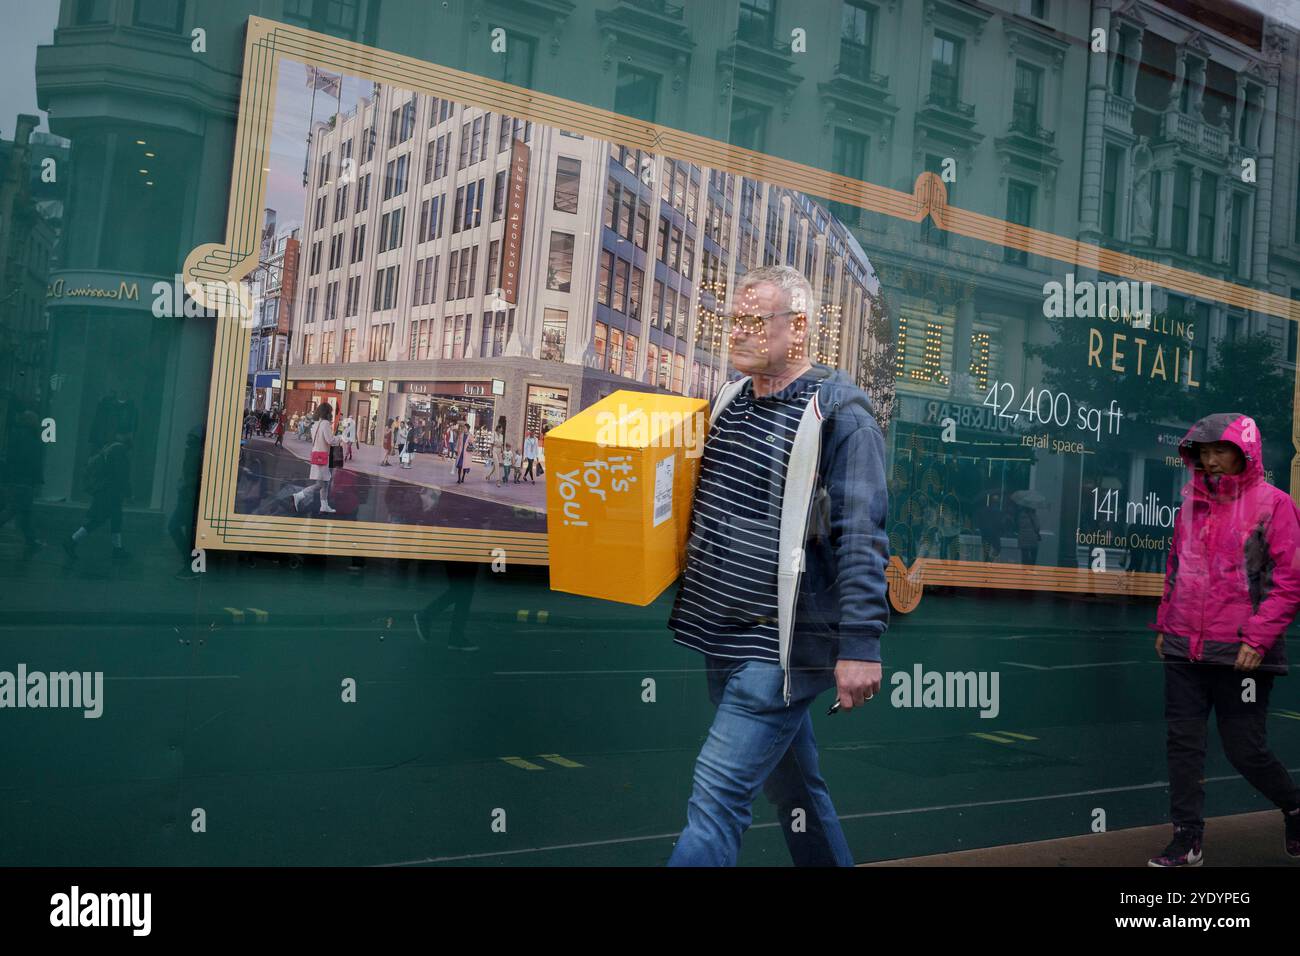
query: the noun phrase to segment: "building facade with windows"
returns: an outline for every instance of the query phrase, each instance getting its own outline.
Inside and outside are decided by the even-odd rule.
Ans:
[[[248,405],[252,409],[267,410],[280,404],[283,398],[281,385],[288,356],[288,345],[297,288],[300,243],[298,227],[279,233],[276,228],[276,210],[266,209],[257,267],[245,280],[250,288],[255,310],[255,324],[250,344]]]
[[[310,144],[302,247],[286,399],[291,414],[328,400],[360,422],[362,441],[376,441],[380,424],[397,417],[434,424],[466,419],[484,433],[504,418],[508,442],[519,443],[526,431],[545,430],[619,387],[651,388],[698,396],[711,396],[726,378],[726,341],[719,317],[740,274],[759,265],[780,262],[797,265],[809,276],[824,307],[815,344],[818,358],[854,371],[879,289],[871,266],[854,237],[819,203],[789,190],[441,99],[380,87],[350,110],[316,126]]]

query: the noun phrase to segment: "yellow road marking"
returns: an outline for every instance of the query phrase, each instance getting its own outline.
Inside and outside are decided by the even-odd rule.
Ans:
[[[978,733],[972,733],[971,735],[979,738],[1003,744],[1008,744],[1013,742],[1012,740],[992,734],[976,732]]]
[[[1038,738],[1028,735],[1007,731],[998,731],[1000,735],[1011,737],[1022,740],[1030,741],[1037,740]]]
[[[526,622],[528,617],[529,611],[527,610],[517,610],[516,615],[517,621],[522,622]]]
[[[539,757],[550,762],[566,768],[578,768],[583,766],[583,765],[556,754],[538,754]]]
[[[500,757],[502,761],[518,768],[528,770],[544,770],[545,768],[522,758],[516,756]]]
[[[540,610],[537,614],[537,622],[543,624],[547,623],[549,615],[549,611],[545,610]]]
[[[1274,710],[1273,713],[1279,716],[1282,716],[1291,719],[1300,720],[1300,714],[1286,710]]]
[[[235,623],[242,623],[244,618],[244,611],[241,609],[230,607],[226,607],[223,609],[230,614]]]
[[[258,623],[265,623],[269,617],[269,613],[264,610],[256,608],[248,608],[247,610],[251,612]]]

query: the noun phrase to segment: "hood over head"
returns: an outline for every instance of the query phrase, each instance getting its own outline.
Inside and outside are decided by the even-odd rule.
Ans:
[[[1262,437],[1254,419],[1241,413],[1216,413],[1203,418],[1193,425],[1179,444],[1179,454],[1192,472],[1192,488],[1198,492],[1208,493],[1210,489],[1199,459],[1199,445],[1223,440],[1234,444],[1245,458],[1245,468],[1240,474],[1220,476],[1218,492],[1219,496],[1231,496],[1255,482],[1263,479],[1262,450]]]

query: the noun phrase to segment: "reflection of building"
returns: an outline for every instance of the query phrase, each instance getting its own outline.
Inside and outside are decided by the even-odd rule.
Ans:
[[[67,150],[47,141],[56,139],[33,131],[39,118],[28,115],[19,116],[13,141],[0,141],[0,423],[6,423],[14,406],[40,412],[45,393],[44,368],[46,341],[45,306],[48,272],[52,269],[62,212],[58,198],[43,198],[41,179],[45,159],[59,159]],[[0,427],[0,456],[4,455],[7,430]]]
[[[53,43],[36,49],[36,90],[39,106],[48,112],[52,132],[71,141],[70,155],[57,163],[57,179],[66,201],[59,262],[48,278],[48,414],[58,422],[58,440],[47,447],[43,496],[54,501],[84,501],[82,465],[102,434],[96,427],[97,411],[114,402],[132,410],[131,507],[157,513],[169,508],[182,466],[186,432],[203,421],[207,407],[206,382],[211,364],[212,325],[200,319],[158,318],[152,312],[154,283],[170,284],[186,254],[224,222],[229,190],[215,184],[228,180],[240,54],[232,44],[227,55],[214,43],[200,60],[190,49],[190,31],[201,25],[210,36],[239,34],[243,13],[233,8],[203,8],[179,2],[140,3],[72,2],[61,4]]]
[[[288,342],[297,287],[299,260],[298,228],[278,234],[275,227],[276,211],[267,208],[259,255],[258,266],[248,278],[257,314],[250,347],[248,405],[263,411],[280,402],[280,384],[287,358]]]
[[[372,426],[395,416],[439,427],[464,418],[484,432],[505,417],[508,441],[518,444],[526,431],[547,428],[629,381],[684,394],[712,395],[725,377],[725,337],[711,316],[724,306],[739,273],[769,262],[793,263],[807,273],[826,308],[816,346],[821,359],[855,370],[878,284],[858,242],[820,205],[794,192],[430,97],[382,87],[348,113],[316,126],[312,138],[287,408],[300,413],[322,400],[341,404],[373,441]]]
[[[58,441],[47,448],[43,496],[53,501],[85,499],[80,469],[93,444],[96,412],[114,392],[138,413],[131,461],[132,509],[157,512],[170,510],[182,473],[187,433],[206,418],[214,325],[203,318],[155,317],[151,309],[154,283],[171,283],[190,249],[221,236],[230,202],[229,181],[246,18],[255,11],[242,4],[203,5],[176,0],[79,0],[61,3],[53,42],[36,50],[36,90],[39,107],[48,112],[52,132],[71,141],[58,161],[57,182],[44,185],[66,198],[58,266],[49,274],[46,413],[58,421]],[[375,42],[381,1],[285,0],[259,12],[353,41]],[[200,55],[191,46],[196,27],[206,32],[207,48]]]
[[[1076,4],[1019,0],[1003,10],[944,0],[910,5],[846,2],[838,19],[839,47],[817,89],[828,125],[829,169],[906,190],[923,169],[944,176],[950,202],[991,216],[1102,244],[1213,277],[1288,295],[1297,275],[1295,133],[1280,134],[1275,114],[1294,116],[1294,82],[1279,91],[1279,52],[1294,40],[1290,32],[1244,8],[1225,18],[1183,4],[1138,0]],[[1100,277],[1047,257],[954,237],[926,223],[913,227],[833,206],[861,230],[896,317],[899,422],[891,444],[896,478],[894,547],[901,555],[979,553],[981,513],[987,536],[993,502],[1032,487],[1047,492],[1037,519],[1046,532],[1038,561],[1073,564],[1081,503],[1098,487],[1138,501],[1150,490],[1171,498],[1180,480],[1155,442],[1159,427],[1130,430],[1125,448],[1112,441],[1105,457],[1032,452],[1018,443],[1027,426],[996,418],[986,400],[994,383],[1015,387],[1018,405],[1048,370],[1025,349],[1056,341],[1044,314],[1044,282]],[[1154,309],[1198,331],[1178,342],[1202,380],[1219,341],[1254,332],[1275,336],[1279,355],[1294,363],[1295,324],[1210,302],[1199,302],[1156,288]],[[758,148],[775,114],[758,102],[759,84],[753,77],[736,95],[748,101],[739,130]],[[964,450],[939,440],[942,420],[950,418],[977,450]],[[1090,55],[1086,41],[1097,27],[1109,39],[1106,52]],[[1255,159],[1256,182],[1243,178],[1243,159]],[[1008,507],[1006,537],[1014,539],[1016,510]],[[1002,560],[1017,560],[1018,549],[1004,547]],[[1103,396],[1074,394],[1073,400],[1100,401]]]

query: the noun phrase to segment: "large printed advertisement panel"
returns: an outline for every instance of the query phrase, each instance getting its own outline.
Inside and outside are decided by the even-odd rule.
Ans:
[[[735,373],[728,361],[728,302],[744,272],[773,262],[797,266],[815,288],[812,360],[844,369],[870,394],[887,435],[891,603],[899,612],[914,609],[927,585],[1157,595],[1187,469],[1177,446],[1192,421],[1217,410],[1249,413],[1261,429],[1268,480],[1292,489],[1296,383],[1265,334],[1295,318],[1295,303],[1248,283],[1241,228],[1226,216],[1203,242],[1223,245],[1226,279],[1184,269],[1178,256],[1141,256],[1024,225],[1053,194],[1052,149],[1019,153],[1005,173],[1008,219],[963,210],[959,160],[931,156],[909,191],[896,190],[274,22],[249,20],[238,153],[226,244],[195,249],[185,275],[220,310],[198,543],[201,547],[489,561],[502,548],[520,563],[546,563],[545,442],[548,430],[619,388],[710,398]],[[274,403],[284,434],[242,421],[249,331],[231,290],[262,269],[261,248],[299,247],[292,325]],[[1151,190],[1168,189],[1144,140],[1119,206],[1154,241]],[[344,445],[323,509],[312,464],[314,411],[327,402]],[[1236,186],[1222,180],[1219,199],[1231,210]]]

